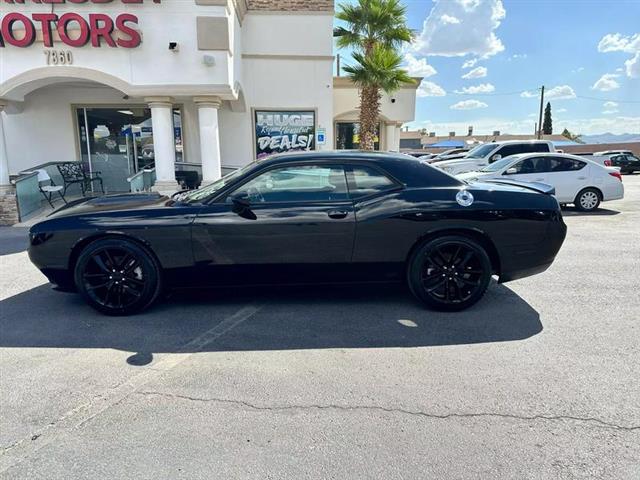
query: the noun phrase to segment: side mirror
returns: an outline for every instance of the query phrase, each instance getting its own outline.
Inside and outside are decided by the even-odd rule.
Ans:
[[[236,207],[243,209],[247,209],[250,208],[251,203],[249,199],[249,197],[246,193],[244,194],[231,195],[229,198],[233,204],[234,206],[234,212]]]
[[[251,203],[247,194],[241,194],[228,197],[231,201],[233,203],[232,212],[243,218],[250,220],[256,220],[257,218],[256,214],[251,210]]]
[[[492,163],[502,159],[502,156],[500,154],[496,154],[492,156],[490,160],[490,163]]]
[[[511,175],[519,173],[515,167],[510,167],[512,168],[507,169],[505,173],[507,175]]]

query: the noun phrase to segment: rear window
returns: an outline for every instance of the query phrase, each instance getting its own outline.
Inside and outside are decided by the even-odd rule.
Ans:
[[[350,181],[349,186],[351,198],[360,198],[396,188],[396,183],[386,175],[378,170],[370,167],[361,166],[353,167],[349,173]]]

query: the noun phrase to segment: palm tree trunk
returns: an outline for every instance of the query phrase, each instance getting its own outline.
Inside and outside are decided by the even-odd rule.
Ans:
[[[380,104],[380,100],[381,96],[378,87],[366,86],[360,92],[360,149],[368,151],[373,151],[375,147],[375,139],[379,116]]]

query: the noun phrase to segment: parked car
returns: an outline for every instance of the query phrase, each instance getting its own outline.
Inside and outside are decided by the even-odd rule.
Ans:
[[[626,174],[630,174],[640,170],[640,159],[636,156],[632,154],[613,154],[608,156],[608,163],[613,167],[619,168],[622,173]]]
[[[425,155],[431,155],[425,150],[417,150],[413,151],[406,151],[400,152],[406,155],[411,156],[415,158],[418,158]]]
[[[592,155],[600,156],[621,155],[633,155],[633,152],[629,150],[609,150],[605,151],[596,152]]]
[[[533,140],[535,141],[510,141],[490,143],[479,145],[468,152],[464,157],[435,163],[434,165],[453,175],[481,169],[488,165],[501,159],[515,154],[541,152],[555,152],[555,149],[551,141]]]
[[[460,311],[481,299],[493,274],[503,282],[543,272],[551,265],[565,238],[566,230],[552,187],[509,182],[469,185],[443,172],[400,154],[352,152],[312,152],[273,156],[243,168],[202,189],[177,195],[172,199],[154,194],[128,194],[77,200],[31,228],[29,254],[33,263],[61,290],[77,290],[93,308],[110,315],[132,314],[152,305],[163,289],[195,286],[330,283],[361,281],[406,281],[414,295],[431,308]]]
[[[456,178],[469,182],[491,179],[512,179],[528,182],[539,182],[548,184],[554,187],[557,200],[562,204],[574,204],[580,211],[592,211],[598,208],[601,202],[620,199],[624,197],[624,189],[621,175],[616,169],[600,165],[584,157],[566,154],[548,153],[514,155],[496,162],[479,171],[460,174]]]
[[[427,163],[431,163],[430,164],[444,161],[452,159],[461,158],[471,149],[468,148],[459,148],[455,149],[450,149],[444,152],[432,156],[431,158],[427,159]]]

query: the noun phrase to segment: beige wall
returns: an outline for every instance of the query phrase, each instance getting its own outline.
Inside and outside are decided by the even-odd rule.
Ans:
[[[631,150],[636,156],[640,156],[640,142],[630,142],[628,143],[620,143],[598,144],[591,144],[557,147],[568,153],[588,153],[599,152],[609,150]]]

